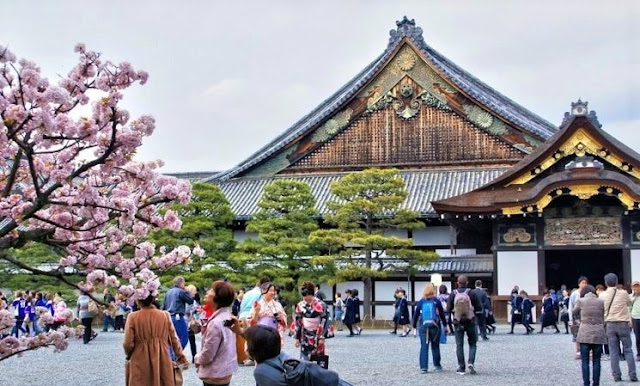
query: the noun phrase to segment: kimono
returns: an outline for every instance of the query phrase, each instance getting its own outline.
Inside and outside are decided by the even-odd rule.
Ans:
[[[266,301],[264,297],[257,301],[260,305],[260,310],[258,314],[258,321],[254,323],[253,319],[257,308],[252,308],[249,320],[250,325],[258,324],[267,326],[276,329],[280,335],[282,348],[284,346],[285,340],[284,342],[286,328],[286,324],[281,323],[275,318],[275,314],[282,314],[286,318],[286,314],[281,304],[273,298],[271,301]]]
[[[395,308],[395,312],[394,316],[393,321],[399,325],[407,325],[411,323],[409,313],[407,297],[403,297],[396,300]]]
[[[294,330],[294,339],[300,340],[301,358],[309,360],[312,355],[324,355],[324,328],[328,314],[326,304],[315,297],[310,304],[302,300],[297,304],[295,310]]]
[[[542,310],[542,327],[552,326],[557,323],[555,312],[555,305],[553,300],[551,297],[547,297],[543,299]]]

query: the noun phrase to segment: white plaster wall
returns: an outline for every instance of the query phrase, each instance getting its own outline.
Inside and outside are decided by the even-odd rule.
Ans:
[[[391,320],[393,319],[394,314],[395,310],[394,306],[376,306],[375,309],[376,319]]]
[[[394,295],[396,288],[401,287],[406,290],[408,295],[410,299],[410,288],[407,287],[407,282],[397,281],[377,281],[374,283],[375,287],[376,301],[391,301],[395,300]]]
[[[450,245],[451,242],[450,237],[450,228],[447,226],[436,226],[432,227],[428,227],[423,229],[414,230],[412,234],[413,244],[415,246],[422,246],[445,245]],[[456,244],[455,235],[454,237],[454,245]]]
[[[538,256],[537,251],[499,251],[497,254],[497,265],[496,269],[498,284],[498,295],[510,295],[512,288],[517,284],[521,290],[525,290],[530,295],[539,295],[538,290]]]
[[[637,250],[630,250],[631,270],[631,280],[633,281],[637,280],[640,280],[640,250],[636,249]]]
[[[430,282],[428,281],[416,281],[415,284],[415,292],[416,290],[415,298],[417,302],[422,296],[422,293],[424,289],[426,284]],[[448,289],[450,293],[452,288],[452,283],[448,281],[443,281],[442,284],[446,285]],[[436,288],[436,294],[438,294],[438,288]]]

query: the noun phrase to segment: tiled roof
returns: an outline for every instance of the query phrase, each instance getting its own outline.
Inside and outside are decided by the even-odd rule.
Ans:
[[[446,58],[424,42],[421,28],[415,26],[414,20],[409,20],[405,17],[402,21],[396,22],[398,29],[391,30],[389,43],[385,52],[372,62],[361,72],[316,108],[293,125],[280,135],[233,168],[206,179],[208,181],[224,181],[236,176],[269,157],[308,132],[308,130],[325,120],[335,113],[347,102],[360,91],[363,86],[372,79],[392,56],[405,37],[409,39],[429,61],[434,66],[451,82],[488,109],[519,127],[545,139],[553,135],[557,129],[554,125],[526,109],[482,82]]]
[[[207,178],[219,173],[220,172],[214,171],[204,171],[202,172],[185,172],[169,173],[165,173],[165,175],[172,176],[181,179],[185,179],[194,182]]]
[[[493,273],[493,255],[477,255],[475,256],[443,257],[429,264],[421,269],[422,272],[431,272],[446,273],[450,272],[459,273]]]
[[[502,168],[478,168],[462,170],[441,169],[425,171],[403,171],[399,173],[405,181],[408,196],[403,206],[408,209],[419,212],[421,217],[435,216],[435,212],[430,202],[461,194],[477,188],[491,181],[509,168]],[[257,204],[261,197],[265,185],[277,179],[291,179],[304,181],[310,185],[312,193],[316,199],[316,208],[321,215],[327,213],[326,201],[331,200],[330,183],[344,177],[344,173],[290,176],[282,176],[258,178],[240,178],[218,183],[231,205],[237,219],[247,219],[254,215],[258,210]]]

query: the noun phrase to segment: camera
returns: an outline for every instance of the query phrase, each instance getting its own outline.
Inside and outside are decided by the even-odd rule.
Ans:
[[[276,312],[273,314],[273,317],[277,319],[279,314],[280,313]]]
[[[234,322],[234,320],[232,319],[228,319],[223,322],[223,326],[225,327],[229,327],[233,326]]]

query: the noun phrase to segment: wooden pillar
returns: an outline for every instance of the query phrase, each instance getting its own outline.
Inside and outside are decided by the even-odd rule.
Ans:
[[[538,295],[542,295],[546,287],[546,266],[545,251],[539,248],[538,253]]]
[[[630,285],[632,281],[631,262],[631,255],[629,247],[622,249],[622,261],[623,275],[622,282],[625,286]]]

